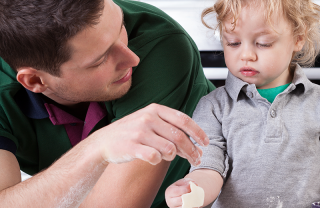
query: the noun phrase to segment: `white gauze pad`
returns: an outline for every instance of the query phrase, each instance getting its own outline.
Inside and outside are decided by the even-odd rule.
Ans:
[[[204,190],[200,187],[199,187],[192,182],[190,180],[189,185],[190,183],[191,192],[186,194],[184,194],[180,197],[182,197],[182,208],[190,208],[199,207],[203,205],[204,203]]]

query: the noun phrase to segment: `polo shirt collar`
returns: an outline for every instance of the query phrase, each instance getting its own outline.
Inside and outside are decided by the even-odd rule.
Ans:
[[[34,119],[41,119],[48,118],[49,116],[44,104],[45,104],[44,100],[41,98],[41,94],[39,93],[34,93],[22,87],[22,89],[16,94],[14,98],[17,104],[23,113],[28,117]]]
[[[238,100],[239,93],[242,91],[246,92],[249,91],[253,92],[257,92],[255,84],[250,84],[246,82],[242,81],[242,80],[235,76],[229,71],[228,70],[228,75],[226,81],[225,88],[231,98],[236,101]],[[293,85],[290,85],[287,89],[291,91],[295,89],[300,85],[304,88],[304,92],[306,92],[312,89],[312,85],[311,81],[307,78],[301,67],[297,64],[296,63],[296,67],[294,71],[294,76],[292,82]]]
[[[226,78],[225,88],[230,97],[235,101],[239,100],[238,99],[239,94],[242,89],[250,84],[247,83],[243,81],[237,77],[233,75],[230,71],[228,71],[227,80]]]
[[[300,85],[304,87],[304,91],[305,93],[312,89],[312,82],[308,79],[303,70],[298,64],[296,64],[296,68],[294,72],[294,76],[292,82],[295,86],[296,86]]]

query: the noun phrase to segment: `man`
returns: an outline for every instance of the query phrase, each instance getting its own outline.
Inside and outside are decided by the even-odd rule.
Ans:
[[[200,143],[209,144],[205,134],[187,115],[191,115],[199,99],[214,88],[205,78],[201,68],[200,59],[195,44],[180,26],[163,12],[147,4],[131,1],[93,0],[76,1],[72,0],[57,1],[47,0],[40,1],[32,0],[0,0],[0,53],[1,58],[0,83],[0,198],[2,207],[159,207],[165,206],[164,193],[166,187],[187,173],[189,166],[188,162],[198,165],[201,152],[193,145],[184,132],[196,139]],[[20,181],[20,169],[35,176],[23,182]],[[189,161],[177,157],[170,163],[176,153]],[[143,159],[131,161],[136,158]]]

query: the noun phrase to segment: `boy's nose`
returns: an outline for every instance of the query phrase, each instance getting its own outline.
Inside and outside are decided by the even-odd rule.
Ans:
[[[241,53],[241,60],[244,61],[255,61],[257,60],[257,56],[254,50],[251,46],[245,46]]]

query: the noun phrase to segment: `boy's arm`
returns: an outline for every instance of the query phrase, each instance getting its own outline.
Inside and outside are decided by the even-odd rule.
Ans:
[[[205,206],[213,202],[218,196],[221,190],[223,183],[223,179],[221,175],[217,172],[213,170],[209,169],[198,169],[188,174],[185,178],[189,178],[196,182],[197,185],[204,189],[205,195],[204,206]]]
[[[166,191],[166,200],[169,207],[182,207],[182,199],[181,197],[183,194],[190,193],[190,188],[189,181],[193,181],[197,185],[202,188],[203,188],[205,197],[203,206],[206,206],[213,202],[218,196],[222,187],[223,183],[223,179],[221,175],[217,172],[213,170],[209,169],[198,169],[185,176],[185,178],[178,181],[170,186]]]
[[[195,183],[204,189],[205,193],[205,198],[204,205],[206,206],[215,200],[219,194],[223,184],[223,181],[229,169],[228,162],[229,159],[226,148],[227,142],[222,132],[222,112],[221,107],[225,106],[221,103],[221,95],[224,91],[217,89],[200,100],[194,112],[193,117],[194,121],[202,128],[209,138],[210,141],[208,147],[201,147],[203,154],[201,159],[201,163],[198,167],[192,166],[190,172],[185,178],[189,178],[195,181]],[[175,194],[168,189],[170,195],[166,195],[166,200],[173,203],[176,202],[179,204],[172,204],[172,207],[178,207],[182,205],[181,195],[191,191],[188,183],[181,183],[180,192],[178,187],[174,188],[179,192]],[[175,185],[179,185],[178,181]],[[175,200],[171,198],[175,196]]]

